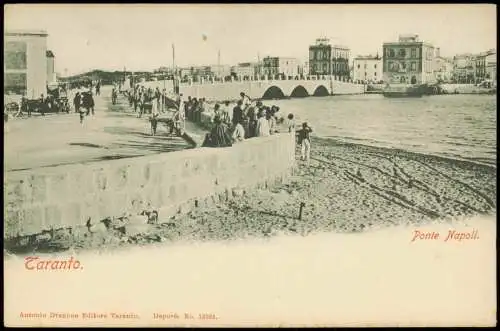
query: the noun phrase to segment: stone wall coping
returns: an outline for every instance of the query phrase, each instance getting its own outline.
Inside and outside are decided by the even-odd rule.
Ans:
[[[237,150],[248,148],[249,146],[265,144],[270,141],[277,139],[289,134],[285,132],[280,134],[279,133],[266,137],[261,137],[248,139],[242,142],[237,143],[230,147],[222,148],[202,147],[186,149],[185,150],[148,155],[131,157],[126,158],[102,161],[92,161],[82,164],[69,164],[57,165],[17,171],[9,171],[5,173],[4,182],[24,178],[30,176],[51,175],[72,172],[76,170],[103,169],[131,165],[169,161],[181,161],[194,158],[204,158],[208,155],[221,155],[225,153],[231,153]]]

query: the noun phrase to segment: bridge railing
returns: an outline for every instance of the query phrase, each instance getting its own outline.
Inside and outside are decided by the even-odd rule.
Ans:
[[[233,76],[230,78],[226,77],[221,79],[207,76],[196,79],[190,78],[179,83],[183,86],[214,84],[222,84],[238,82],[266,82],[297,80],[327,80],[350,83],[355,84],[363,84],[353,80],[344,76],[326,75],[297,75],[291,76],[269,75],[263,75],[259,76]]]

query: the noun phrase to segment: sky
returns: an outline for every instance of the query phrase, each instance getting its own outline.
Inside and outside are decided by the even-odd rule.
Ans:
[[[220,50],[220,63],[232,65],[241,62],[250,62],[266,56],[281,56],[296,57],[305,61],[308,56],[308,47],[319,37],[329,37],[333,43],[350,47],[352,56],[382,53],[382,42],[397,41],[399,34],[416,33],[421,39],[440,47],[442,56],[451,56],[461,53],[476,53],[496,47],[496,7],[490,4],[425,4],[419,5],[313,4],[309,5],[289,4],[146,4],[140,5],[116,4],[14,4],[5,6],[4,29],[28,29],[45,30],[49,33],[48,48],[56,55],[56,71],[63,75],[71,75],[95,69],[110,70],[152,70],[160,67],[173,65],[172,45],[175,44],[175,65],[181,66],[217,64]]]

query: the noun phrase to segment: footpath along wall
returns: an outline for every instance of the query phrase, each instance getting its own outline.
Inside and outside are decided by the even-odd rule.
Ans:
[[[198,148],[169,153],[78,165],[65,165],[18,172],[6,172],[4,180],[5,204],[4,209],[5,238],[35,234],[45,230],[84,226],[90,218],[92,223],[99,222],[108,217],[117,217],[131,213],[136,213],[146,206],[151,209],[158,211],[160,220],[165,219],[177,212],[180,207],[190,208],[198,204],[197,200],[220,194],[228,196],[242,189],[282,180],[291,174],[295,160],[295,140],[289,133],[283,133],[268,137],[254,138],[228,148]]]

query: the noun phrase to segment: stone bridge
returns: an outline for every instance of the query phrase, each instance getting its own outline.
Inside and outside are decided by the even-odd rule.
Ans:
[[[267,99],[291,97],[323,96],[334,95],[362,94],[366,91],[364,85],[341,81],[329,76],[324,77],[309,77],[309,79],[293,80],[237,80],[224,82],[204,81],[200,83],[186,83],[180,84],[180,91],[185,97],[189,96],[199,98],[205,98],[208,100],[231,100],[239,98],[239,93],[243,92],[253,99]],[[159,87],[161,91],[164,87],[169,91],[173,90],[173,81],[153,81],[141,83],[148,87]]]

